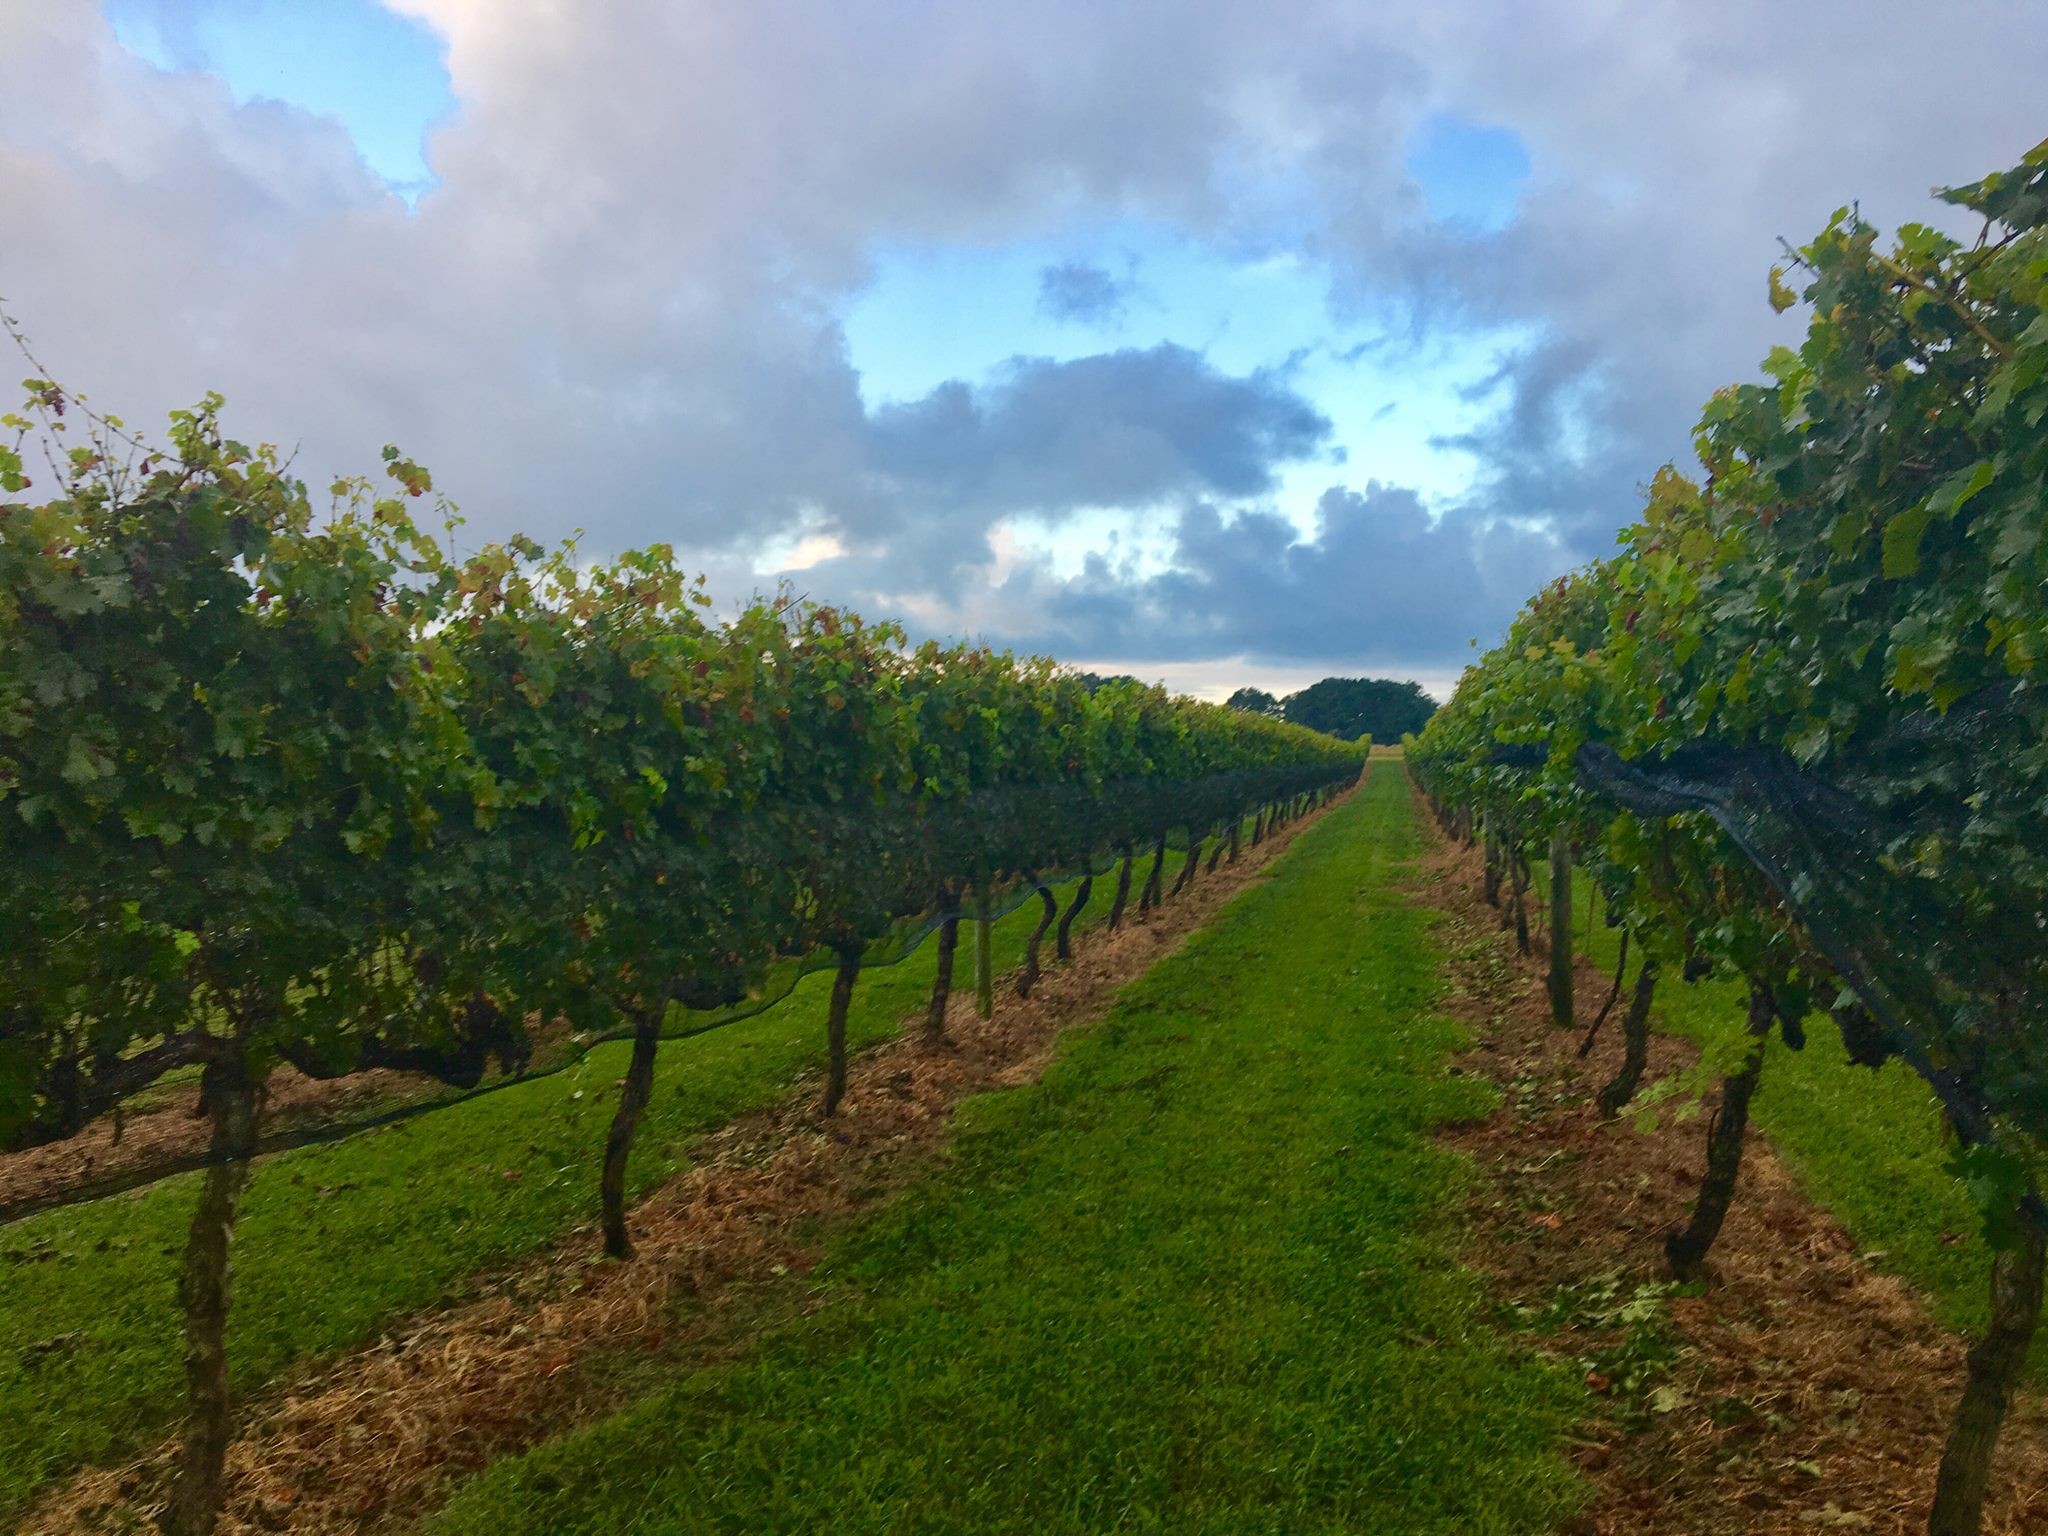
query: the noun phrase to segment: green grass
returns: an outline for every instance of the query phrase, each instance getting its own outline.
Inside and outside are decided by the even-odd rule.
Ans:
[[[630,1047],[623,1043],[597,1048],[576,1068],[341,1143],[261,1160],[235,1230],[231,1363],[239,1390],[258,1388],[300,1366],[372,1341],[394,1320],[464,1293],[475,1272],[535,1251],[596,1212],[596,1164]],[[75,1468],[126,1456],[174,1427],[182,1412],[181,1346],[174,1284],[197,1180],[186,1175],[125,1196],[36,1216],[0,1231],[0,1520],[4,1525],[47,1483]],[[767,1014],[706,1036],[665,1046],[629,1175],[635,1193],[675,1173],[694,1137],[785,1093],[798,1073],[821,1064],[829,974],[816,974]],[[929,992],[933,962],[929,943],[902,963],[863,975],[848,1024],[855,1049],[889,1038]],[[1016,965],[1039,910],[1033,902],[997,923],[993,944],[997,967]],[[1106,915],[1108,896],[1099,889],[1076,928]],[[971,985],[971,961],[963,944],[955,985]]]
[[[1938,1317],[1950,1328],[1974,1335],[1984,1327],[1990,1262],[1974,1201],[1952,1171],[1941,1116],[1931,1093],[1917,1076],[1896,1061],[1875,1072],[1849,1064],[1833,1020],[1821,1013],[1807,1020],[1807,1045],[1791,1052],[1775,1033],[1768,1048],[1761,1090],[1752,1107],[1753,1122],[1767,1135],[1812,1199],[1833,1213],[1864,1251],[1926,1295]],[[1660,982],[1654,1020],[1658,1026],[1709,1049],[1731,1050],[1746,1026],[1746,990],[1738,980],[1716,980],[1687,985],[1672,974]],[[1619,932],[1585,920],[1591,893],[1582,874],[1574,881],[1580,945],[1611,977]],[[2029,1368],[2035,1381],[2048,1383],[2048,1351],[2036,1351]],[[1547,869],[1536,870],[1537,886],[1547,901]],[[1599,1006],[1595,998],[1578,1000],[1582,1015]],[[1532,912],[1541,906],[1532,890]]]
[[[490,1470],[462,1489],[434,1524],[439,1533],[702,1532],[1389,1532],[1469,1536],[1549,1530],[1580,1496],[1557,1439],[1583,1407],[1577,1386],[1490,1330],[1481,1280],[1458,1265],[1456,1208],[1467,1165],[1431,1140],[1433,1127],[1487,1110],[1491,1091],[1444,1069],[1460,1033],[1430,1008],[1438,986],[1430,915],[1395,890],[1418,834],[1406,776],[1383,769],[1181,950],[1127,988],[1100,1026],[1072,1038],[1041,1084],[971,1101],[949,1167],[841,1238],[792,1310],[735,1363],[684,1371],[628,1410]]]

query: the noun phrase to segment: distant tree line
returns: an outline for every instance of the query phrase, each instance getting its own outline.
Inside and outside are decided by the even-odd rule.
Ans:
[[[1226,701],[1230,707],[1275,717],[1347,740],[1369,734],[1375,742],[1396,743],[1406,734],[1419,732],[1437,709],[1437,703],[1417,684],[1409,680],[1334,678],[1324,679],[1282,699],[1257,688],[1241,688]]]

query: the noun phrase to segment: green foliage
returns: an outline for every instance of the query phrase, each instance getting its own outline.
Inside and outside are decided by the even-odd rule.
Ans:
[[[523,1019],[561,1017],[600,1033],[680,999],[708,1007],[739,1000],[783,957],[871,943],[958,880],[1017,879],[1180,824],[1205,830],[1244,808],[1354,777],[1360,756],[1312,734],[1120,680],[1089,684],[1050,665],[968,646],[907,648],[898,629],[781,596],[720,623],[664,546],[601,562],[519,538],[460,557],[420,530],[409,509],[432,479],[394,448],[384,455],[396,496],[344,479],[321,515],[271,450],[226,439],[213,398],[172,418],[171,452],[119,451],[98,417],[99,449],[78,452],[57,500],[0,503],[0,858],[39,877],[0,890],[0,918],[18,939],[0,953],[0,1146],[60,1138],[171,1070],[201,1063],[212,1086],[259,1082],[281,1060],[319,1077],[397,1066],[464,1083],[526,1061]],[[68,401],[33,379],[29,409],[56,436]]]
[[[1282,717],[1292,723],[1349,741],[1369,739],[1391,742],[1421,730],[1438,707],[1417,683],[1378,679],[1326,678],[1287,697],[1279,706]]]
[[[1518,848],[1565,818],[1622,920],[1700,969],[1719,965],[1771,990],[1794,1048],[1808,1007],[1853,984],[1885,1025],[1877,1053],[1901,1052],[1981,1143],[1968,1172],[1995,1226],[2039,1167],[2048,1126],[2048,1057],[2039,1028],[2048,979],[2039,915],[2048,909],[2048,384],[2048,143],[2012,170],[1943,195],[1983,219],[1972,243],[1908,224],[1886,250],[1871,227],[1845,208],[1793,260],[1812,314],[1804,344],[1766,359],[1764,381],[1722,390],[1706,405],[1697,434],[1701,479],[1661,470],[1621,552],[1536,598],[1416,743],[1415,769],[1438,801],[1481,816]],[[1787,784],[1803,775],[1852,834],[1769,884],[1734,840],[1698,813],[1645,822],[1586,792],[1576,768],[1586,743],[1606,743],[1641,764],[1756,762]],[[1863,890],[1882,891],[1881,927],[1850,901]],[[1780,269],[1770,288],[1780,308],[1793,300]]]
[[[1280,702],[1274,695],[1254,687],[1247,686],[1237,690],[1225,701],[1228,707],[1256,714],[1276,716],[1280,714]]]

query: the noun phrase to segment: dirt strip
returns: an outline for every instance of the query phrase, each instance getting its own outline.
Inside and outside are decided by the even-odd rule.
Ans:
[[[1481,1235],[1474,1260],[1493,1274],[1505,1317],[1582,1370],[1604,1407],[1574,1455],[1594,1489],[1577,1536],[1751,1536],[1842,1531],[1889,1536],[1923,1531],[1935,1472],[1964,1368],[1965,1343],[1934,1320],[1917,1293],[1865,1263],[1841,1225],[1811,1201],[1753,1128],[1736,1201],[1711,1258],[1707,1284],[1674,1293],[1662,1266],[1661,1234],[1685,1217],[1704,1168],[1705,1113],[1682,1124],[1660,1113],[1655,1130],[1600,1121],[1592,1097],[1620,1063],[1619,1003],[1589,1059],[1577,1058],[1579,1033],[1551,1025],[1540,954],[1522,958],[1481,894],[1481,858],[1432,831],[1435,845],[1419,871],[1418,898],[1447,915],[1439,930],[1451,985],[1445,1008],[1476,1032],[1460,1069],[1491,1078],[1506,1098],[1499,1112],[1446,1138],[1475,1157],[1486,1175],[1471,1207]],[[1994,1472],[1985,1536],[2048,1533],[2048,1403],[2028,1393],[2008,1420]],[[1692,1065],[1697,1054],[1687,1042],[1654,1035],[1646,1084]],[[1574,991],[1588,1020],[1612,982],[1581,958]]]
[[[1213,871],[1142,920],[1132,912],[1117,932],[1077,935],[1072,963],[1050,962],[1029,999],[1018,999],[1004,978],[990,1022],[975,1017],[971,987],[958,972],[947,1026],[954,1046],[930,1051],[908,1036],[856,1059],[840,1114],[828,1122],[815,1114],[816,1080],[802,1079],[780,1106],[739,1119],[692,1148],[693,1167],[643,1199],[630,1218],[639,1256],[623,1265],[598,1260],[595,1227],[575,1228],[551,1252],[483,1280],[475,1300],[399,1324],[379,1344],[265,1394],[230,1453],[224,1533],[397,1531],[416,1527],[461,1476],[619,1406],[658,1376],[742,1348],[764,1320],[816,1300],[802,1280],[832,1229],[883,1202],[942,1158],[953,1109],[967,1096],[1035,1080],[1063,1032],[1100,1018],[1121,988],[1174,950],[1319,816],[1302,819]],[[144,1530],[164,1501],[176,1444],[169,1442],[135,1465],[86,1471],[42,1500],[25,1527],[45,1536]],[[1099,878],[1092,906],[1101,912],[1112,893]]]

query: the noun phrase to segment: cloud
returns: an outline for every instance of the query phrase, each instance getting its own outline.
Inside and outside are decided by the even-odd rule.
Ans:
[[[1200,228],[1227,216],[1212,182],[1217,145],[1239,139],[1225,89],[1230,61],[1269,48],[1248,18],[1181,33],[1142,6],[1108,16],[1077,1],[1018,12],[773,4],[718,12],[643,1],[608,9],[605,26],[562,10],[521,16],[465,0],[406,4],[444,35],[459,109],[428,145],[441,185],[411,213],[363,166],[338,125],[284,106],[241,107],[209,76],[160,73],[125,52],[87,5],[10,8],[0,18],[0,199],[13,233],[0,244],[0,287],[56,370],[134,420],[221,389],[244,435],[300,445],[297,462],[314,478],[367,464],[386,440],[414,451],[463,502],[475,536],[584,529],[596,549],[662,538],[716,559],[792,536],[820,516],[884,527],[875,497],[893,484],[928,503],[915,460],[943,476],[973,473],[938,444],[944,398],[917,420],[870,421],[834,311],[865,279],[878,241],[1002,240],[1036,232],[1084,207],[1138,201]],[[1170,482],[1172,453],[1196,458],[1185,486],[1262,483],[1226,439],[1215,453],[1119,408],[1095,431],[1053,428],[1051,392],[1028,372],[966,390],[1016,402],[981,431],[1000,454],[1003,423],[1037,421],[1042,442],[1097,456],[1092,464],[992,473],[985,487],[1105,483],[1113,434],[1153,457],[1122,475],[1141,488]],[[1114,360],[1070,378],[1079,387],[1148,366]],[[1189,369],[1152,361],[1163,388],[1201,388]],[[1082,56],[1060,41],[1081,30],[1093,40]]]
[[[1163,344],[1065,360],[1015,358],[981,384],[949,381],[916,401],[882,406],[865,419],[861,474],[822,513],[843,553],[813,565],[812,582],[875,606],[901,606],[921,596],[958,594],[998,558],[994,548],[1017,518],[1055,529],[1086,512],[1112,508],[1148,517],[1194,497],[1241,499],[1271,494],[1285,468],[1321,457],[1331,432],[1328,420],[1276,374],[1227,375],[1187,348]]]
[[[2034,58],[2048,47],[2048,12],[2003,0],[1967,4],[1952,27],[1927,30],[1905,0],[1783,8],[1745,0],[1733,7],[1571,5],[1542,27],[1503,27],[1485,7],[1449,4],[1384,22],[1433,64],[1434,84],[1445,106],[1514,129],[1532,160],[1512,224],[1486,234],[1427,228],[1398,230],[1326,193],[1333,216],[1316,237],[1350,303],[1370,309],[1396,290],[1434,326],[1510,326],[1532,334],[1494,381],[1500,408],[1484,425],[1446,445],[1472,455],[1479,471],[1473,499],[1498,516],[1549,521],[1574,561],[1606,553],[1658,464],[1689,460],[1692,425],[1713,389],[1752,376],[1771,344],[1796,340],[1804,319],[1771,314],[1763,284],[1780,236],[1801,242],[1852,200],[1879,226],[1947,220],[1927,191],[2010,164],[2043,132],[2038,114],[2008,106],[2027,98]],[[1972,102],[1934,121],[1885,111],[1946,77],[1972,80]],[[1342,188],[1348,169],[1326,159],[1315,173],[1326,188]],[[1984,48],[1985,36],[2026,37],[2017,50]]]
[[[867,424],[881,502],[980,517],[1027,512],[1053,516],[1092,506],[1143,506],[1186,493],[1243,499],[1271,492],[1280,466],[1313,457],[1329,440],[1330,421],[1291,388],[1272,374],[1227,376],[1186,348],[1168,343],[1069,360],[1014,359],[983,385],[949,382],[917,402],[882,407]]]
[[[1044,558],[1013,563],[985,588],[956,590],[954,603],[926,619],[965,630],[988,626],[1059,656],[1125,656],[1135,666],[1230,656],[1258,664],[1307,664],[1341,658],[1354,665],[1442,676],[1468,660],[1471,639],[1489,640],[1543,575],[1557,569],[1562,551],[1549,533],[1498,526],[1471,512],[1430,513],[1411,490],[1369,481],[1363,489],[1332,485],[1317,501],[1315,528],[1305,533],[1289,518],[1261,507],[1229,513],[1211,501],[1188,502],[1172,519],[1165,569],[1144,572],[1104,555],[1091,556],[1076,576],[1061,578]]]
[[[1068,262],[1047,266],[1040,271],[1038,307],[1040,312],[1056,320],[1102,325],[1114,324],[1122,319],[1134,285],[1129,279],[1120,279],[1104,267],[1083,262]]]
[[[0,7],[0,290],[59,376],[135,421],[220,388],[239,435],[293,444],[310,480],[374,464],[378,445],[399,441],[466,505],[472,537],[581,530],[595,550],[664,539],[740,586],[759,552],[806,548],[811,590],[1100,661],[1238,656],[1438,668],[1559,568],[1605,551],[1659,462],[1684,455],[1699,403],[1794,330],[1762,302],[1776,235],[1804,236],[1852,197],[1880,222],[1936,217],[1925,189],[2006,164],[2038,136],[2036,61],[2048,52],[2048,12],[2017,0],[1962,0],[1939,29],[1901,0],[1709,7],[1574,0],[1523,26],[1478,3],[1195,3],[833,6],[821,0],[507,8],[496,0],[390,0],[443,35],[457,109],[427,144],[439,185],[411,212],[368,170],[340,125],[274,102],[237,106],[217,79],[157,71],[125,51],[87,0]],[[1400,335],[1513,334],[1482,419],[1439,445],[1472,472],[1466,491],[1428,506],[1357,461],[1327,493],[1315,469],[1336,459],[1335,408],[1279,369],[1286,354],[1333,336],[1274,335],[1265,371],[1192,335],[1088,357],[1026,358],[902,404],[870,410],[838,319],[883,247],[1074,249],[1071,233],[1139,220],[1246,259],[1286,252],[1328,277],[1339,317]],[[1515,134],[1531,165],[1501,228],[1441,225],[1406,162],[1418,125],[1448,116]],[[1078,253],[1042,296],[1113,318],[1113,269]],[[1947,78],[1972,82],[1933,116],[1891,110]],[[1402,367],[1398,343],[1357,355],[1357,368]],[[1020,533],[1026,524],[1061,542],[1056,561]]]

